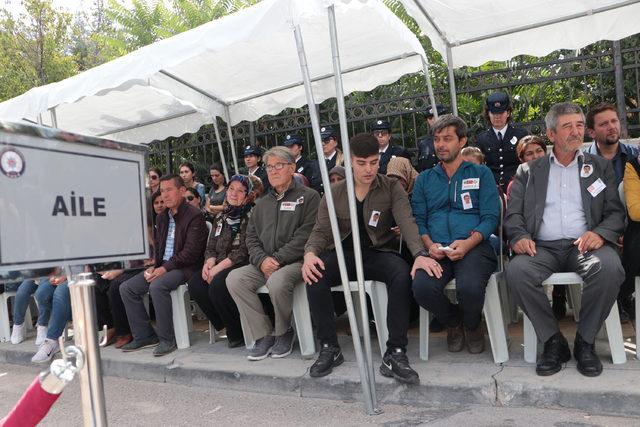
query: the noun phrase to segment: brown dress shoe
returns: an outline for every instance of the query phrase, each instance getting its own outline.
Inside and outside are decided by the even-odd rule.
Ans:
[[[474,354],[482,353],[484,350],[484,343],[485,343],[483,330],[482,329],[482,325],[480,325],[475,329],[473,330],[465,328],[465,332],[468,352]]]
[[[117,337],[116,343],[115,344],[115,348],[119,349],[123,347],[125,345],[129,343],[133,340],[133,338],[131,334],[127,334],[127,335]]]
[[[109,346],[115,342],[116,337],[115,328],[109,328],[111,329],[107,329],[106,336],[106,342],[104,345],[104,347]]]
[[[456,326],[450,327],[452,326],[447,327],[447,344],[449,352],[460,352],[464,348],[464,344],[465,340],[464,337],[464,333],[462,323],[460,323]]]

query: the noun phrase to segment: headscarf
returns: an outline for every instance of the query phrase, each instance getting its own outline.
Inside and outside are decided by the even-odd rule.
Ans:
[[[230,227],[232,231],[232,236],[235,237],[239,230],[242,219],[251,208],[251,204],[247,203],[249,195],[253,187],[251,181],[247,175],[235,175],[230,178],[228,186],[235,181],[237,181],[245,187],[246,193],[245,201],[242,205],[236,206],[226,203],[226,207],[222,213],[224,219]]]
[[[397,156],[391,158],[387,166],[387,176],[399,177],[405,180],[407,184],[407,194],[411,194],[416,179],[418,175],[418,173],[413,167],[411,163],[407,158]]]

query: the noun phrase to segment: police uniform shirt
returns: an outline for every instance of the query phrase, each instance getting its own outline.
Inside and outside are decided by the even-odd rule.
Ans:
[[[516,128],[509,124],[503,129],[499,130],[491,128],[478,135],[477,141],[477,145],[484,154],[486,164],[492,171],[497,184],[505,191],[507,186],[520,163],[516,153],[516,144],[520,139],[528,134],[527,130],[520,128]],[[502,137],[500,140],[498,134]]]
[[[384,150],[379,150],[380,156],[380,164],[379,173],[386,175],[387,170],[387,166],[391,158],[397,156],[404,157],[411,160],[411,153],[405,149],[401,147],[389,144]]]
[[[429,136],[422,139],[417,143],[418,151],[418,172],[433,168],[435,166],[440,162],[436,154],[434,144],[433,137]]]
[[[325,158],[325,162],[327,166],[327,169],[330,170],[334,167],[336,166],[337,155],[337,151],[334,151],[334,152],[331,157],[327,158],[328,157],[323,157]]]

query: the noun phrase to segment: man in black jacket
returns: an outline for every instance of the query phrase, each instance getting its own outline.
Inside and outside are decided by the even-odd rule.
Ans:
[[[377,139],[379,146],[380,161],[379,164],[379,173],[386,175],[387,171],[387,166],[391,158],[398,156],[405,157],[410,160],[412,160],[412,154],[403,147],[390,144],[391,138],[391,125],[387,121],[379,119],[375,121],[372,127],[373,134]]]
[[[524,129],[514,127],[510,122],[512,118],[512,106],[508,95],[503,92],[494,92],[486,100],[483,114],[487,121],[491,124],[491,128],[479,134],[477,140],[477,145],[485,156],[486,165],[492,170],[495,180],[505,193],[509,183],[520,163],[516,151],[517,142],[529,133]]]
[[[432,126],[436,119],[431,106],[424,112],[425,121],[428,127],[428,134],[417,142],[418,154],[417,170],[420,172],[431,168],[438,164],[440,161],[435,152],[434,143],[432,132]],[[436,108],[438,116],[440,116],[448,113],[447,109],[441,105],[437,105]]]
[[[294,156],[296,164],[295,168],[295,172],[304,175],[307,179],[309,183],[309,186],[320,193],[322,191],[320,174],[317,162],[303,157],[303,140],[299,135],[293,134],[287,134],[283,142],[283,145],[288,148],[292,155]]]
[[[177,175],[161,177],[160,187],[161,195],[166,209],[157,216],[155,235],[155,265],[138,274],[120,285],[120,291],[134,339],[121,348],[127,352],[157,345],[153,352],[154,356],[162,356],[174,351],[176,347],[173,325],[172,306],[170,293],[188,280],[194,272],[201,268],[208,232],[204,218],[199,209],[188,204],[184,197],[186,187],[181,177]],[[157,335],[152,327],[142,299],[148,292],[151,296],[156,313]]]

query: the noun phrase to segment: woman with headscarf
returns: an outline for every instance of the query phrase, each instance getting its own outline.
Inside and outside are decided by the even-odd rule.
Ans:
[[[225,208],[222,213],[216,216],[209,238],[205,253],[205,262],[201,271],[194,274],[188,282],[190,296],[194,299],[217,330],[222,330],[225,326],[228,340],[228,347],[232,348],[244,345],[244,341],[238,309],[227,289],[226,282],[227,275],[233,270],[248,263],[248,252],[245,242],[246,231],[249,213],[255,197],[249,177],[244,175],[234,175],[230,180],[227,188]]]
[[[413,167],[409,159],[399,156],[391,158],[387,166],[387,176],[391,176],[398,179],[409,196],[411,195],[418,173]]]

